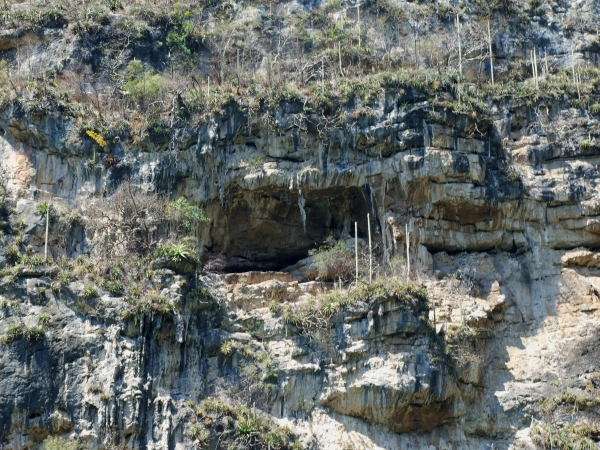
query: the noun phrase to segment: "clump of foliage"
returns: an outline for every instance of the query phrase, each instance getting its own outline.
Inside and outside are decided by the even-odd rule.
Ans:
[[[467,340],[472,341],[476,339],[478,335],[478,331],[474,328],[467,324],[457,325],[459,324],[451,324],[447,327],[446,336],[448,342],[454,342]]]
[[[236,349],[233,341],[229,340],[225,342],[220,346],[220,352],[223,356],[228,357],[232,355]]]
[[[344,240],[336,240],[330,235],[323,244],[323,245],[316,249],[310,250],[309,255],[313,260],[312,264],[318,272],[318,279],[325,280],[336,280],[341,279],[345,281],[353,280],[355,267],[354,255]]]
[[[198,262],[194,249],[186,243],[182,242],[183,243],[171,243],[163,244],[158,247],[156,251],[156,256],[160,257],[164,257],[173,262],[177,263],[187,261],[187,262],[196,263]]]
[[[125,182],[108,197],[94,201],[85,210],[85,223],[93,238],[93,254],[108,259],[135,255],[142,258],[152,255],[166,258],[170,261],[177,263],[184,262],[198,264],[197,250],[189,243],[187,235],[196,231],[199,224],[207,220],[202,210],[198,207],[190,204],[183,197],[171,203],[163,196],[146,192],[129,182]]]
[[[132,306],[121,314],[121,318],[124,320],[128,320],[132,318],[136,319],[142,315],[151,314],[171,314],[175,309],[175,305],[164,297],[157,294],[150,294],[140,299],[130,298],[129,302]]]
[[[140,107],[142,111],[146,111],[151,104],[161,100],[166,91],[165,81],[161,75],[151,71],[147,72],[140,61],[134,61],[129,64],[126,71],[129,81],[125,84],[124,88],[128,93],[130,98]]]
[[[596,376],[590,376],[580,381],[579,392],[570,390],[564,392],[560,395],[548,399],[544,398],[540,399],[534,409],[537,417],[531,427],[531,437],[538,448],[547,449],[555,448],[566,449],[596,449],[600,429],[595,419],[600,412],[600,399],[598,395],[598,389],[600,385],[600,379]]]
[[[29,327],[26,326],[21,323],[14,323],[9,326],[4,335],[0,336],[0,344],[7,345],[12,343],[23,337],[25,337],[28,341],[33,342],[37,342],[43,340],[45,336],[45,334],[42,328],[37,326]]]
[[[92,298],[97,297],[98,293],[98,292],[95,286],[91,285],[87,285],[86,287],[85,285],[83,292],[83,296],[87,298]]]
[[[189,437],[193,440],[196,441],[198,445],[203,446],[207,444],[210,438],[210,433],[203,424],[196,423],[191,426],[188,432]]]
[[[10,264],[14,264],[20,260],[21,256],[21,254],[18,247],[16,246],[7,246],[4,250],[4,255],[6,259],[6,261]]]
[[[193,13],[189,10],[182,11],[180,3],[176,3],[171,14],[172,27],[166,37],[166,43],[169,48],[186,56],[191,55],[192,51],[196,50],[199,43],[203,40],[203,36],[197,32],[193,19]]]
[[[85,447],[77,440],[70,440],[68,441],[61,437],[55,436],[48,436],[44,441],[44,450],[81,450]]]
[[[189,436],[194,439],[203,438],[207,441],[210,435],[218,436],[219,441],[228,443],[231,448],[245,448],[289,450],[298,450],[302,448],[290,429],[286,427],[278,427],[259,411],[238,402],[223,401],[213,397],[202,401],[194,410],[198,423],[190,428]],[[223,431],[218,431],[214,425],[218,423],[224,423],[228,424]]]
[[[293,307],[286,305],[283,309],[283,322],[307,331],[322,328],[329,328],[331,324],[331,319],[341,308],[353,306],[360,302],[368,304],[376,299],[393,298],[397,301],[402,303],[419,317],[425,317],[429,309],[428,296],[425,288],[411,284],[406,284],[397,278],[392,277],[388,278],[380,278],[371,284],[363,283],[356,288],[346,292],[334,290],[303,307]]]
[[[532,439],[537,446],[543,449],[586,450],[596,450],[597,446],[594,438],[600,434],[600,429],[597,425],[591,424],[576,424],[561,426],[556,426],[540,423],[536,423],[531,430]]]
[[[38,321],[39,325],[43,327],[49,326],[48,325],[50,321],[50,317],[47,313],[43,313],[39,315]]]
[[[186,233],[195,233],[199,224],[203,222],[207,222],[208,220],[202,209],[194,205],[190,205],[188,201],[184,197],[180,197],[175,201],[168,203],[168,217],[173,222],[176,229],[180,229]]]
[[[42,202],[38,204],[37,208],[37,212],[40,216],[44,217],[48,214],[49,214],[52,208],[52,205],[48,202]]]
[[[570,391],[568,391],[559,396],[540,400],[538,405],[543,412],[547,414],[552,413],[563,408],[572,408],[578,411],[593,409],[597,409],[600,413],[600,398],[595,395],[585,396],[577,395]],[[596,389],[592,386],[592,390],[595,394]]]

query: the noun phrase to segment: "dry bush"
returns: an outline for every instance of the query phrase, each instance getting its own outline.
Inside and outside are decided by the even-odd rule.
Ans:
[[[319,280],[334,281],[340,279],[346,282],[350,281],[354,278],[355,266],[355,261],[353,253],[344,240],[335,240],[333,236],[329,236],[321,247],[310,251],[309,254],[313,260],[312,264],[317,271]]]
[[[167,219],[167,199],[159,195],[145,192],[128,181],[122,184],[110,195],[91,202],[85,209],[85,226],[91,237],[93,252],[99,256],[112,257],[124,256],[128,254],[144,255],[153,250],[160,243],[162,227]]]

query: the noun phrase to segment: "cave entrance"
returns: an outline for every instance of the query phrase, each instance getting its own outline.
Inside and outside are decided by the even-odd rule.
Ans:
[[[367,227],[366,219],[370,209],[364,190],[357,187],[335,187],[324,189],[304,189],[300,192],[279,187],[266,187],[250,192],[239,189],[228,194],[227,203],[224,207],[220,206],[211,230],[212,252],[226,255],[225,272],[235,272],[253,270],[279,270],[307,256],[309,250],[319,245],[331,234],[337,239],[354,235],[354,221],[359,222],[359,236],[365,236]]]

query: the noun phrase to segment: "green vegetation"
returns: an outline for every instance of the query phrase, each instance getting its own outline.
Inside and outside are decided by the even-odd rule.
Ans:
[[[88,390],[89,390],[90,393],[97,394],[98,394],[104,391],[103,390],[102,386],[98,385],[91,385]]]
[[[169,48],[176,52],[178,52],[185,56],[191,55],[192,51],[197,50],[198,46],[203,40],[203,36],[197,32],[193,19],[194,14],[189,10],[183,11],[180,3],[175,3],[172,10],[171,15],[172,28],[168,33],[166,37],[166,43]]]
[[[142,111],[146,111],[149,105],[160,100],[166,91],[165,81],[161,75],[151,72],[145,72],[143,65],[138,60],[130,63],[126,70],[127,77],[129,81],[125,82],[124,88],[133,102],[139,106]]]
[[[401,7],[386,0],[361,5],[359,18],[354,7],[335,1],[290,13],[285,4],[248,4],[232,5],[218,1],[203,3],[166,1],[141,3],[133,0],[93,0],[87,3],[33,2],[18,6],[0,5],[0,25],[34,31],[70,24],[64,40],[82,40],[102,47],[103,61],[92,75],[70,65],[64,69],[73,76],[27,67],[29,77],[23,77],[19,61],[0,63],[0,107],[18,102],[26,112],[38,114],[56,113],[80,121],[82,137],[93,130],[107,145],[119,138],[129,146],[157,136],[169,137],[188,125],[202,122],[207,115],[226,114],[238,108],[270,127],[279,127],[276,111],[285,103],[301,105],[290,121],[300,128],[314,121],[320,131],[338,128],[370,115],[375,102],[391,92],[410,101],[429,101],[434,109],[470,118],[470,131],[483,133],[491,123],[492,102],[508,102],[512,106],[540,106],[551,100],[593,110],[600,102],[597,86],[600,79],[597,68],[576,66],[577,82],[570,69],[556,69],[552,63],[536,85],[529,82],[529,63],[516,56],[498,62],[495,85],[481,69],[489,60],[486,23],[491,14],[498,18],[498,33],[503,27],[523,39],[527,22],[545,19],[549,6],[542,0],[530,0],[520,4],[512,0],[472,1],[461,5],[417,2]],[[595,23],[573,9],[563,18],[563,33],[595,34]],[[454,22],[457,14],[463,18],[463,54],[480,69],[459,74],[457,37]],[[167,49],[164,62],[127,58],[132,49],[150,45]],[[94,92],[82,96],[80,86],[85,77]],[[112,34],[110,42],[99,42],[100,28]],[[29,51],[25,41],[20,51]]]
[[[28,327],[20,323],[14,323],[9,326],[4,335],[0,336],[0,344],[8,345],[24,337],[31,342],[35,342],[42,341],[45,336],[43,329],[40,327],[35,326],[33,327]]]
[[[531,433],[534,443],[544,449],[581,450],[596,450],[597,446],[594,438],[600,434],[600,428],[592,424],[568,425],[559,427],[537,423],[532,428]]]
[[[467,324],[458,325],[456,324],[450,324],[447,329],[446,334],[446,338],[449,343],[453,343],[466,340],[470,341],[474,341],[478,335],[478,331],[474,328]]]
[[[568,391],[557,397],[553,397],[549,399],[542,399],[538,404],[542,411],[546,413],[551,413],[561,408],[570,407],[573,409],[578,411],[583,410],[587,410],[597,408],[600,413],[600,397],[595,395],[589,396],[580,396],[573,393],[573,392]],[[596,389],[591,388],[595,393]]]
[[[44,450],[83,450],[84,446],[77,440],[73,440],[67,441],[63,438],[59,437],[49,436],[44,441]]]
[[[162,296],[155,294],[150,294],[142,298],[138,299],[131,297],[129,298],[129,302],[132,306],[121,314],[121,318],[124,320],[128,320],[132,318],[136,319],[140,316],[148,314],[171,314],[175,309],[175,305]]]
[[[50,321],[50,317],[48,314],[44,313],[41,313],[38,320],[39,325],[43,327],[47,327]]]
[[[227,341],[222,344],[220,348],[220,352],[223,356],[227,357],[231,356],[236,349],[233,341]]]
[[[188,244],[184,243],[178,243],[176,244],[164,244],[158,247],[156,251],[156,256],[161,257],[166,257],[169,261],[176,262],[176,263],[185,261],[194,263],[198,262],[196,257],[195,252]]]
[[[194,410],[198,422],[190,427],[188,434],[191,439],[198,440],[200,444],[206,443],[211,435],[219,438],[220,442],[225,442],[231,448],[245,448],[289,450],[301,450],[301,445],[296,440],[291,430],[287,427],[279,427],[267,419],[263,413],[238,402],[225,402],[213,397],[202,401]],[[215,424],[226,424],[225,430],[220,432],[216,430]]]
[[[368,304],[378,299],[385,299],[392,298],[401,303],[413,311],[416,316],[425,318],[429,308],[427,293],[425,288],[405,283],[394,277],[380,278],[371,284],[363,283],[356,288],[346,293],[335,290],[328,293],[311,302],[305,307],[293,307],[286,305],[282,310],[282,318],[284,323],[293,325],[305,331],[331,327],[331,318],[341,309],[355,305],[360,301]]]
[[[543,398],[539,400],[535,408],[536,417],[531,430],[531,436],[538,448],[547,449],[566,449],[573,450],[598,448],[596,442],[600,433],[596,418],[600,412],[600,398],[597,393],[600,380],[597,375],[586,378],[584,386],[580,385],[577,393],[570,390],[565,391],[560,395],[549,399]]]
[[[37,214],[45,218],[46,214],[50,213],[52,206],[50,203],[46,202],[41,202],[37,207]]]
[[[316,249],[311,250],[309,253],[313,260],[312,265],[316,268],[318,279],[334,281],[341,279],[345,282],[354,279],[355,264],[354,255],[344,240],[336,240],[330,235],[326,240],[323,245]]]
[[[96,287],[92,285],[86,285],[83,291],[83,296],[87,298],[92,298],[97,297],[98,293]]]
[[[190,205],[188,201],[183,197],[179,197],[177,200],[168,204],[168,213],[169,219],[173,221],[176,227],[181,227],[185,233],[195,233],[199,224],[208,221],[208,219],[205,215],[203,210],[194,205]]]
[[[189,437],[193,440],[197,441],[198,445],[202,446],[208,443],[210,437],[210,433],[202,424],[198,424],[198,423],[191,426],[188,433]]]

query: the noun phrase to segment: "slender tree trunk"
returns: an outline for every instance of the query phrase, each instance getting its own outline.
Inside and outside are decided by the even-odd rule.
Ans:
[[[536,88],[537,90],[539,86],[538,83],[538,73],[537,60],[537,56],[535,46],[533,52],[533,58],[535,75],[535,82]]]
[[[414,28],[413,31],[414,48],[415,60],[415,70],[418,70],[418,61],[417,42],[417,35],[416,28]]]
[[[360,4],[358,4],[357,7],[357,12],[358,18],[357,16],[358,28],[358,44],[359,50],[361,47],[361,31],[360,12]]]
[[[324,95],[324,61],[322,57],[321,60],[321,94]]]
[[[369,283],[372,283],[372,246],[371,233],[370,218],[370,214],[367,214],[368,229],[369,241]]]
[[[344,73],[342,65],[341,46],[341,40],[340,42],[339,40],[338,45],[339,64],[340,73],[343,78],[344,74]]]
[[[358,237],[357,226],[357,222],[355,222],[355,270],[356,268],[355,277],[355,284],[357,287],[358,283]]]
[[[406,240],[407,260],[407,271],[406,275],[407,283],[409,282],[410,278],[410,252],[409,247],[410,245],[409,240],[409,236],[408,225],[407,223],[405,227],[406,231]]]
[[[49,225],[49,221],[50,205],[51,204],[47,203],[46,216],[45,238],[45,248],[44,252],[45,256],[45,261],[47,261],[48,251],[48,243]]]
[[[458,47],[459,53],[459,72],[461,79],[463,74],[462,67],[462,50],[461,46],[460,27],[460,20],[458,14],[457,15],[456,19],[457,29]]]
[[[572,46],[571,51],[571,60],[573,81],[574,83],[576,82],[575,71],[574,54],[574,50]]]
[[[494,72],[493,61],[492,44],[491,31],[490,26],[490,22],[488,19],[488,31],[489,51],[490,66],[491,78],[491,82],[493,86],[494,84]]]

